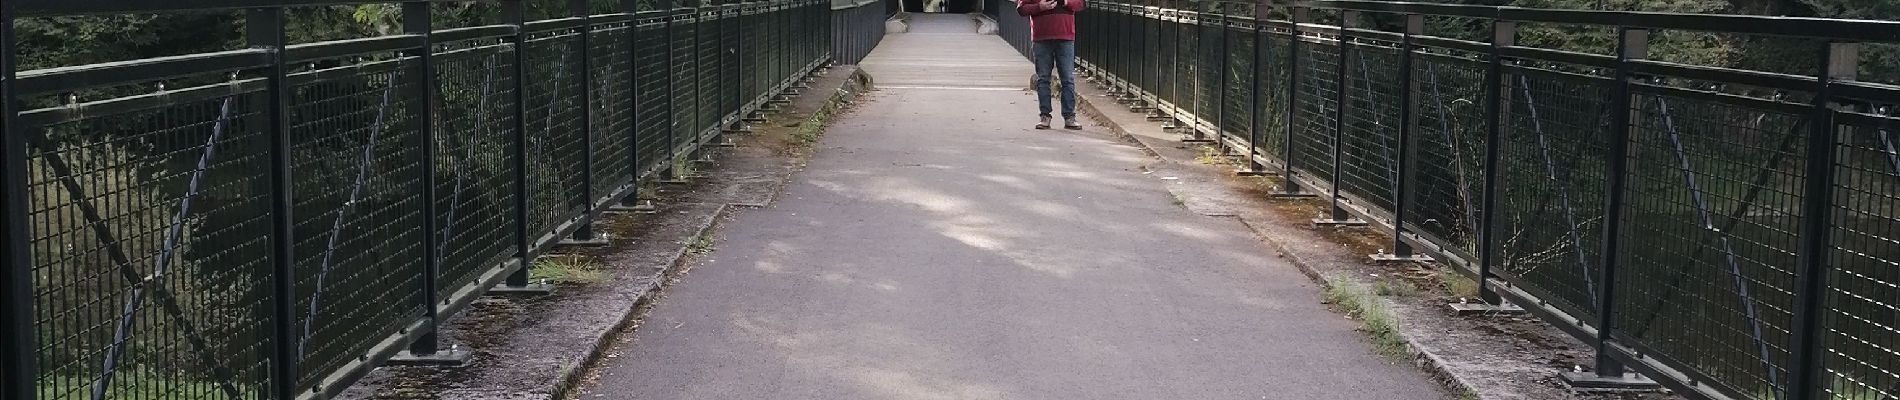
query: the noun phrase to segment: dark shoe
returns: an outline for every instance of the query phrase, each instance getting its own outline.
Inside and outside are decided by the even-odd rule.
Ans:
[[[1034,128],[1041,130],[1046,130],[1051,128],[1051,124],[1052,118],[1047,116],[1042,116],[1040,122]]]
[[[1084,127],[1077,121],[1073,119],[1067,119],[1064,126],[1066,129],[1075,130],[1080,130]]]

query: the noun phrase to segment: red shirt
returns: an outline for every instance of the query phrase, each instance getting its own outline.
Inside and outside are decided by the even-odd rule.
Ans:
[[[1031,18],[1032,41],[1071,41],[1075,40],[1074,15],[1083,9],[1083,0],[1065,0],[1065,5],[1043,11],[1040,6],[1041,0],[1019,0],[1017,10],[1020,15]]]

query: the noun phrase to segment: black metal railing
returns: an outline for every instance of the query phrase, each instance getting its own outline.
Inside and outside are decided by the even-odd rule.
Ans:
[[[294,44],[285,38],[298,9],[376,3],[326,0],[34,1],[0,3],[0,98],[6,98],[0,151],[0,323],[0,397],[11,400],[261,398],[328,398],[401,350],[423,358],[438,354],[437,325],[495,287],[527,288],[534,257],[564,239],[597,239],[592,222],[611,208],[638,202],[636,186],[661,177],[680,177],[693,154],[779,100],[832,58],[834,30],[863,31],[852,20],[838,27],[828,1],[791,0],[691,6],[628,1],[566,1],[565,14],[530,22],[522,0],[497,0],[489,22],[442,28],[430,15],[449,1],[386,2],[403,13],[394,34],[346,40]],[[243,26],[246,45],[236,50],[19,71],[14,26],[19,19],[90,15],[164,14],[228,15]]]
[[[1374,224],[1390,235],[1391,245],[1374,258],[1393,260],[1437,259],[1480,279],[1480,297],[1495,304],[1503,296],[1598,347],[1595,374],[1619,378],[1626,364],[1684,394],[1707,398],[1796,399],[1890,399],[1900,395],[1900,258],[1900,154],[1893,141],[1900,86],[1856,81],[1860,45],[1900,41],[1900,22],[1717,15],[1574,11],[1411,3],[1321,1],[1293,4],[1170,1],[1141,4],[1097,2],[1079,19],[1081,65],[1120,100],[1178,128],[1187,140],[1211,142],[1243,157],[1253,172],[1279,174],[1279,197],[1323,197],[1330,205],[1317,224]],[[1807,52],[1781,55],[1800,67],[1796,72],[1747,70],[1665,61],[1682,58],[1650,48],[1704,37],[1694,33],[1802,41]],[[1542,48],[1517,42],[1522,25],[1574,27],[1608,33],[1609,51]]]
[[[854,65],[859,63],[879,44],[886,33],[886,22],[895,15],[898,5],[897,0],[866,0],[847,5],[834,5],[832,10],[834,62],[841,65]]]
[[[1020,53],[1026,57],[1030,57],[1031,43],[1031,33],[1028,19],[1019,15],[1017,9],[1016,2],[1012,0],[985,0],[984,13],[991,17],[997,24],[997,34]]]

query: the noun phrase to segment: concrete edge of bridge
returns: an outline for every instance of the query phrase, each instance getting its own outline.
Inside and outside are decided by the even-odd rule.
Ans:
[[[596,378],[593,374],[639,326],[651,304],[664,297],[665,289],[694,262],[696,254],[733,211],[770,205],[811,151],[770,151],[786,169],[772,176],[773,182],[744,181],[744,185],[768,185],[771,192],[763,201],[740,200],[704,201],[705,196],[724,190],[722,184],[703,181],[664,190],[653,214],[625,214],[600,223],[605,230],[624,229],[639,233],[619,235],[627,239],[611,247],[574,250],[606,265],[603,279],[554,296],[519,302],[497,298],[489,306],[476,305],[445,327],[445,340],[473,353],[472,361],[450,373],[436,366],[385,366],[343,392],[337,399],[386,398],[390,393],[423,392],[439,399],[556,399],[569,397]],[[783,129],[788,138],[800,140],[807,130],[821,129],[828,120],[872,87],[870,77],[855,66],[833,66],[819,73],[819,79],[770,120],[771,129]],[[746,135],[740,145],[770,147],[774,144],[753,143],[756,135]],[[751,171],[734,171],[749,176]]]
[[[1183,206],[1203,216],[1234,219],[1253,231],[1261,242],[1317,284],[1327,288],[1342,287],[1361,288],[1363,297],[1377,302],[1393,318],[1394,334],[1374,341],[1395,339],[1402,343],[1402,354],[1386,354],[1411,363],[1445,388],[1450,399],[1583,399],[1557,385],[1548,384],[1563,370],[1544,364],[1588,347],[1547,324],[1530,317],[1503,314],[1459,317],[1444,315],[1445,304],[1415,304],[1365,289],[1383,286],[1379,274],[1397,270],[1365,261],[1366,250],[1352,247],[1348,235],[1370,240],[1373,232],[1367,228],[1316,229],[1297,223],[1312,215],[1293,215],[1306,209],[1286,206],[1290,200],[1268,200],[1267,190],[1251,187],[1243,180],[1268,178],[1235,176],[1231,167],[1207,165],[1196,157],[1206,145],[1178,142],[1179,133],[1163,133],[1161,122],[1149,121],[1146,114],[1128,110],[1095,84],[1077,84],[1078,114],[1107,128],[1109,135],[1142,151],[1157,162],[1146,167],[1158,177],[1175,178],[1169,190],[1184,198]],[[1229,203],[1196,210],[1194,194],[1179,191],[1216,191],[1226,194],[1200,194]],[[1554,357],[1546,352],[1521,350],[1528,344],[1534,349],[1542,342],[1562,342],[1568,351]],[[1442,336],[1457,329],[1460,336],[1486,336],[1478,339],[1448,340]],[[1503,334],[1479,330],[1478,325],[1504,327]],[[1589,360],[1587,355],[1572,360]]]

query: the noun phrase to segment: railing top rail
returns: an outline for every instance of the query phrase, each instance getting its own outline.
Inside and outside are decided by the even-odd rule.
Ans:
[[[157,13],[210,10],[230,10],[258,8],[394,3],[421,1],[443,3],[498,2],[502,0],[277,0],[88,0],[82,1],[60,0],[8,0],[14,4],[16,16],[25,17],[120,14]],[[790,3],[785,0],[751,1],[742,4],[759,4]]]
[[[1372,12],[1461,16],[1523,22],[1592,25],[1660,29],[1673,29],[1806,38],[1858,42],[1900,42],[1900,21],[1887,21],[1823,18],[1654,12],[1543,9],[1503,6],[1484,6],[1343,0],[1315,0],[1299,4],[1311,7]]]
[[[1900,43],[1900,21],[1770,16],[1651,12],[1576,10],[1429,3],[1350,0],[1310,0],[1289,4],[1295,7],[1383,13],[1452,16],[1522,22],[1684,30],[1804,38],[1847,42]],[[1271,1],[1272,6],[1289,6],[1285,1]],[[1252,2],[1215,0],[1224,3],[1248,3]]]

